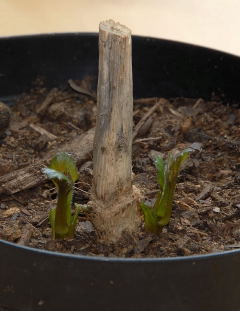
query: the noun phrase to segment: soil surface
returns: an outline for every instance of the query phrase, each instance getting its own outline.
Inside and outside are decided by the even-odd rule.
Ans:
[[[23,174],[34,166],[42,167],[48,163],[48,159],[62,147],[75,141],[75,145],[79,143],[79,136],[95,126],[96,102],[95,95],[90,89],[88,80],[83,81],[73,81],[64,89],[48,89],[39,83],[29,93],[4,101],[9,105],[10,111],[4,105],[0,106],[0,164],[0,238],[23,245],[44,249],[84,255],[134,257],[157,257],[194,255],[240,248],[240,111],[237,104],[230,105],[215,96],[210,100],[187,98],[158,98],[136,99],[134,105],[135,138],[133,144],[133,162],[134,184],[141,189],[147,202],[153,204],[159,189],[156,180],[156,172],[154,161],[157,155],[167,156],[169,151],[192,147],[194,151],[179,175],[174,201],[173,212],[169,225],[165,226],[159,236],[145,232],[143,224],[141,235],[137,241],[127,237],[121,245],[107,246],[99,242],[98,235],[91,221],[91,209],[80,214],[74,239],[53,241],[51,237],[51,230],[48,220],[48,211],[56,205],[56,190],[51,181],[46,181],[39,178],[39,182],[32,185],[23,185],[28,181],[24,179],[18,183],[19,189],[8,192],[8,177],[17,170],[22,169],[18,174]],[[87,204],[90,197],[92,178],[92,155],[90,151],[87,157],[79,163],[80,180],[75,184],[74,203]]]

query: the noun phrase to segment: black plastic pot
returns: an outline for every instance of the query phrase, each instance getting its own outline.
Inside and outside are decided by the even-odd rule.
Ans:
[[[223,253],[190,257],[147,259],[130,259],[102,258],[66,255],[19,246],[0,240],[0,307],[11,310],[28,311],[37,310],[52,311],[81,310],[122,311],[139,310],[182,311],[240,311],[240,251],[236,250]],[[134,94],[137,97],[164,96],[209,97],[212,92],[222,95],[227,103],[235,103],[239,100],[240,70],[240,58],[209,49],[180,43],[143,37],[133,37],[133,48]],[[47,86],[64,85],[69,78],[79,79],[88,74],[97,76],[97,64],[98,54],[96,34],[56,34],[35,36],[7,38],[0,39],[0,97],[11,103],[11,96],[30,88],[33,80],[38,76],[45,76]]]

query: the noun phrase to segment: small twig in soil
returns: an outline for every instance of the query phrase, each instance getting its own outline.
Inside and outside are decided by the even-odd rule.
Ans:
[[[198,234],[202,236],[208,236],[208,234],[204,232],[199,230],[199,229],[191,227],[189,230],[190,231],[194,233]]]
[[[202,98],[199,98],[199,100],[198,98],[193,106],[194,110],[195,109],[201,104],[204,102]]]
[[[81,94],[86,95],[96,100],[96,95],[91,92],[90,91],[83,88],[76,84],[73,80],[69,79],[68,82],[70,87],[75,91]]]
[[[225,245],[224,248],[226,250],[231,249],[240,248],[240,244],[233,244],[231,245]]]
[[[91,195],[91,193],[86,191],[82,189],[77,187],[73,187],[74,189],[82,192],[88,195]]]
[[[24,227],[21,237],[17,243],[17,244],[22,245],[27,245],[29,242],[33,233],[33,229],[34,229],[32,225],[29,223]]]
[[[240,216],[240,210],[237,210],[237,211],[230,215],[228,215],[222,219],[224,220],[222,221],[231,220],[235,218],[239,218]]]
[[[13,196],[8,197],[3,199],[1,199],[1,202],[15,201],[19,203],[19,204],[23,206],[24,205],[23,202],[22,202]]]
[[[190,205],[182,201],[177,200],[175,201],[180,208],[184,210],[191,210],[192,208]]]
[[[31,216],[31,214],[27,209],[23,208],[21,208],[21,212],[26,215],[29,216]]]
[[[156,190],[151,190],[145,193],[146,197],[148,195],[155,194],[159,192],[159,189],[154,189]]]
[[[201,192],[196,198],[197,201],[206,199],[210,194],[212,189],[212,185],[211,184],[207,184]]]
[[[168,107],[168,109],[172,114],[181,119],[183,118],[183,115],[177,111],[173,109],[170,107]]]
[[[13,196],[10,197],[21,205],[23,206],[25,204],[17,198]]]
[[[81,132],[81,129],[72,123],[70,122],[64,122],[64,123],[68,128],[77,130],[78,132],[80,130]]]
[[[52,187],[52,188],[47,189],[48,192],[52,194],[56,192],[56,187]]]
[[[148,98],[144,98],[134,99],[134,104],[152,104],[156,103],[158,98],[156,97],[152,97]]]
[[[150,141],[154,141],[159,140],[163,137],[161,136],[157,136],[159,137],[149,137],[140,139],[136,139],[134,142],[134,144],[137,143],[144,143]]]
[[[49,132],[45,129],[35,124],[31,123],[29,125],[30,129],[31,128],[40,134],[47,137],[50,140],[56,140],[57,138],[58,137],[53,134]]]
[[[90,187],[91,185],[89,183],[83,182],[78,181],[76,184],[76,185],[81,184],[86,185]]]
[[[36,110],[37,114],[42,115],[45,113],[48,108],[52,103],[53,100],[56,95],[57,91],[57,88],[54,88],[50,90],[50,91],[43,102],[42,103]]]
[[[140,109],[138,109],[133,112],[133,117],[137,115],[139,113]]]
[[[134,140],[137,136],[140,129],[148,118],[159,108],[160,104],[160,102],[157,102],[140,120],[135,127],[133,134],[133,142]]]
[[[46,216],[44,216],[36,225],[36,227],[40,227],[41,226],[48,221],[49,217],[48,215]]]

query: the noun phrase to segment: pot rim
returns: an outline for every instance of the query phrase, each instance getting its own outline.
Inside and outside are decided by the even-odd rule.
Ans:
[[[67,258],[77,260],[86,260],[98,262],[110,262],[127,263],[136,262],[140,263],[142,262],[146,263],[159,262],[190,262],[203,261],[216,258],[223,257],[240,254],[240,249],[236,249],[227,251],[222,251],[205,254],[187,256],[167,257],[152,257],[136,258],[114,257],[94,256],[90,256],[57,252],[20,245],[15,243],[0,239],[0,246],[3,245],[30,253],[40,254],[48,256],[54,256],[60,258]],[[62,37],[63,36],[75,37],[76,36],[97,37],[99,33],[93,32],[53,32],[49,33],[42,33],[21,35],[7,36],[0,36],[0,43],[2,40],[7,41],[36,38]],[[239,58],[239,56],[235,54],[216,49],[195,44],[188,43],[179,41],[148,36],[132,35],[133,39],[144,39],[147,41],[160,41],[172,44],[179,44],[183,46],[190,47],[194,47],[222,54],[229,55]]]
[[[76,254],[64,253],[56,251],[57,252],[41,249],[35,248],[18,244],[0,239],[0,246],[2,244],[11,248],[15,248],[18,250],[22,250],[26,252],[44,255],[48,256],[52,256],[72,259],[77,260],[86,260],[102,262],[110,262],[127,263],[136,262],[140,263],[142,262],[146,263],[157,262],[193,262],[209,260],[216,258],[223,257],[240,254],[240,249],[218,252],[216,252],[205,254],[196,255],[171,257],[145,257],[141,258],[131,257],[133,258],[127,257],[114,257],[94,256],[80,255]]]
[[[32,34],[14,35],[0,36],[0,41],[3,40],[10,40],[34,38],[38,37],[42,38],[46,37],[57,37],[68,36],[72,37],[82,35],[80,36],[93,37],[98,37],[98,33],[93,31],[85,32],[70,31],[68,32],[58,32],[40,33]],[[137,39],[145,39],[146,41],[157,40],[168,43],[176,44],[180,44],[186,46],[199,48],[228,55],[234,56],[239,58],[240,56],[240,55],[221,50],[222,49],[213,48],[206,46],[198,44],[183,41],[179,41],[177,40],[164,38],[151,36],[132,34],[132,38]]]

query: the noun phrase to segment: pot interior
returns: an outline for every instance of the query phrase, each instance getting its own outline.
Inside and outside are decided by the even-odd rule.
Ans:
[[[153,96],[174,97],[199,97],[208,98],[214,93],[223,97],[227,100],[239,98],[240,59],[238,57],[217,51],[197,46],[177,42],[151,38],[133,36],[133,67],[134,97],[149,97]],[[95,76],[97,82],[98,60],[98,34],[72,33],[74,34],[57,34],[2,38],[0,42],[0,96],[4,97],[18,94],[29,89],[37,77],[43,77],[46,85],[50,87],[54,86],[65,85],[69,79],[81,79],[88,75]]]

